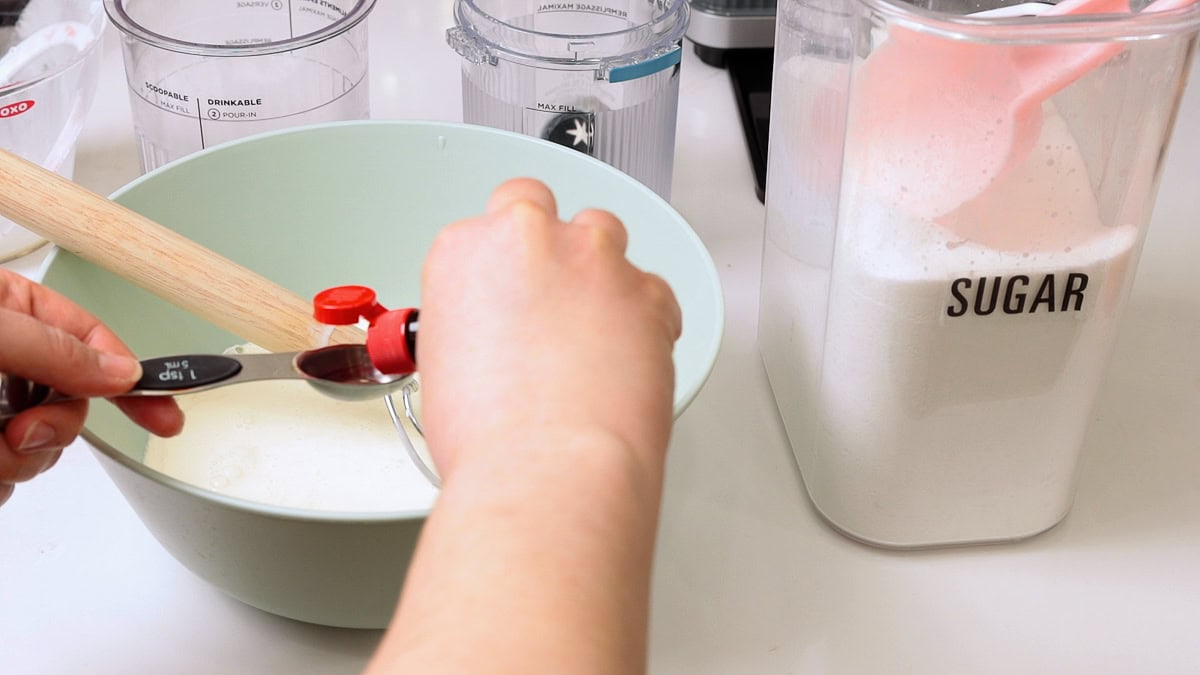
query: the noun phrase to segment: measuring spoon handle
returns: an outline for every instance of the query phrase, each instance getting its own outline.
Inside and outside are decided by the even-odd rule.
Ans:
[[[166,396],[188,394],[239,381],[298,377],[293,367],[294,353],[231,356],[221,355],[184,355],[159,357],[142,360],[143,376],[123,397]],[[46,386],[14,376],[0,373],[0,431],[16,415],[33,407],[84,398],[65,394]]]
[[[130,391],[122,395],[127,396],[158,396],[188,393],[225,382],[238,375],[243,369],[242,361],[234,357],[219,355],[185,355],[152,358],[141,361],[143,375]]]

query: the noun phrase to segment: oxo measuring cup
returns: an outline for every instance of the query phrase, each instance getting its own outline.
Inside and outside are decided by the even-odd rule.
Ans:
[[[76,142],[92,102],[97,84],[100,52],[97,46],[107,23],[99,0],[38,0],[22,6],[20,13],[6,14],[0,6],[0,148],[70,178],[74,172]],[[0,263],[24,255],[46,243],[42,237],[0,217]]]
[[[1186,2],[1075,0],[1055,6],[984,1],[929,5],[895,0],[783,0],[778,15],[759,321],[759,348],[809,496],[829,522],[854,538],[888,547],[916,547],[1020,539],[1053,527],[1069,510],[1084,436],[1126,303],[1154,202],[1159,173],[1200,27],[1200,6]]]
[[[369,116],[367,34],[365,21],[376,0],[264,0],[256,3],[233,0],[104,0],[111,21],[121,30],[125,67],[143,172],[201,149],[241,137],[292,126],[344,120],[365,119]]]

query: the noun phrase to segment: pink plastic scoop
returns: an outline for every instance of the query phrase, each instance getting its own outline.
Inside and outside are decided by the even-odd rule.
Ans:
[[[1041,132],[1044,101],[1121,52],[1124,46],[1119,42],[1048,45],[1001,45],[955,40],[895,26],[886,41],[863,64],[855,85],[857,107],[848,123],[848,152],[862,185],[890,205],[924,217],[939,218],[980,194],[998,177],[1029,155]],[[1129,0],[1068,0],[1049,7],[1041,16],[1130,13]],[[1192,5],[1197,0],[1158,0],[1144,11],[1163,11]]]

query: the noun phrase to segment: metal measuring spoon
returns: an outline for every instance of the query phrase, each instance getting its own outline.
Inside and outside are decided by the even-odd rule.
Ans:
[[[306,351],[286,353],[170,356],[142,360],[143,376],[123,397],[162,396],[189,394],[238,383],[269,380],[301,379],[325,396],[344,401],[358,401],[381,398],[402,388],[410,374],[384,374],[374,367],[364,344],[341,344]],[[32,407],[81,398],[60,393],[46,386],[0,372],[0,430],[11,418]]]

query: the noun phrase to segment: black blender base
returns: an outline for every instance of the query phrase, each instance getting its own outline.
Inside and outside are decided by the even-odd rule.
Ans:
[[[759,200],[764,202],[768,150],[773,58],[773,48],[727,49],[723,56],[724,63],[729,72],[739,111],[743,131],[755,175],[756,193]]]
[[[721,68],[725,68],[725,56],[729,49],[708,46],[697,43],[693,43],[693,50],[697,57],[704,63],[714,67]]]

